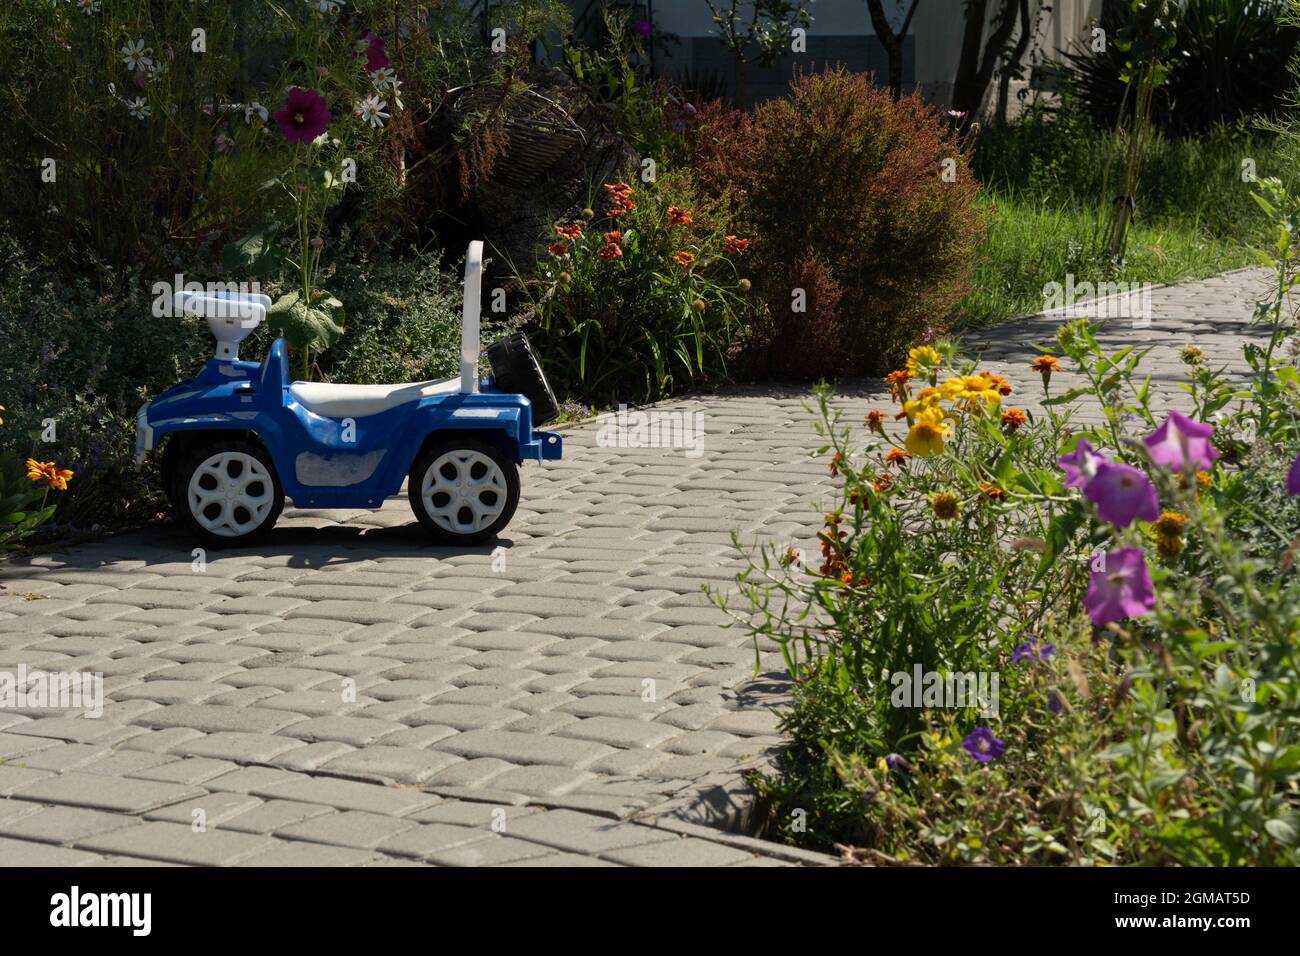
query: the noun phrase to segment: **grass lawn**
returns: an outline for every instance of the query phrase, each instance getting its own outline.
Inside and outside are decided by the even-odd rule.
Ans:
[[[1052,281],[1064,283],[1067,273],[1073,273],[1076,282],[1121,281],[1136,283],[1165,284],[1201,278],[1256,263],[1247,238],[1212,237],[1195,218],[1184,220],[1167,218],[1148,224],[1138,222],[1130,233],[1125,266],[1118,270],[1109,270],[1089,252],[1096,218],[1092,212],[1078,207],[1055,206],[1046,198],[993,194],[981,199],[990,216],[990,228],[976,272],[974,289],[964,298],[958,323],[964,328],[985,326],[1044,309],[1043,285]]]
[[[1265,217],[1251,197],[1256,179],[1275,176],[1293,185],[1294,167],[1274,140],[1248,129],[1222,129],[1202,138],[1170,140],[1157,136],[1146,155],[1124,265],[1114,269],[1097,254],[1093,236],[1101,196],[1111,190],[1105,184],[1106,163],[1118,156],[1119,143],[1080,119],[1063,115],[1050,121],[1043,118],[981,130],[973,164],[983,188],[980,200],[990,218],[989,233],[981,248],[974,289],[964,298],[956,317],[958,327],[980,327],[1043,309],[1043,285],[1074,275],[1076,283],[1104,281],[1159,284],[1191,280],[1256,263],[1252,250],[1268,235]]]

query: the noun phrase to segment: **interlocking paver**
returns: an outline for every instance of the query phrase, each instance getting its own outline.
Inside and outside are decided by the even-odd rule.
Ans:
[[[42,774],[41,778],[9,790],[9,794],[20,799],[128,813],[144,813],[150,810],[201,795],[203,791],[195,787],[171,783],[89,774],[75,771],[56,775]],[[0,766],[0,780],[5,770],[18,770]]]
[[[356,848],[373,848],[387,841],[391,843],[395,835],[422,826],[411,821],[379,813],[350,810],[341,812],[321,815],[282,828],[275,833],[280,838]]]
[[[187,825],[167,822],[149,822],[142,825],[91,836],[76,841],[77,848],[107,853],[113,853],[192,865],[229,865],[271,845],[269,838],[210,827],[202,832]]]

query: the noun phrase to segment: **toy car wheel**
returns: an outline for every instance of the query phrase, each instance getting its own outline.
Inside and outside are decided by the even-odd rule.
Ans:
[[[411,470],[408,483],[408,497],[417,519],[435,537],[446,541],[469,544],[489,540],[508,524],[517,507],[520,485],[517,466],[502,450],[486,442],[466,438],[437,441],[422,453]]]
[[[518,332],[492,343],[486,350],[496,386],[502,392],[522,394],[528,399],[532,407],[532,422],[534,427],[539,427],[553,420],[558,414],[559,408],[553,392],[525,334]]]
[[[274,524],[283,508],[283,493],[274,466],[265,450],[250,442],[231,440],[202,445],[192,451],[177,468],[175,485],[179,519],[212,545],[227,546],[245,543],[268,531]]]

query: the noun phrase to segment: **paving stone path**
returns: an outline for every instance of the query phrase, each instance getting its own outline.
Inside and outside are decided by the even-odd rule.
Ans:
[[[600,447],[593,422],[567,429],[565,461],[524,468],[522,504],[499,549],[431,548],[417,529],[403,496],[376,512],[287,512],[268,542],[254,549],[209,552],[198,566],[189,540],[168,525],[0,565],[0,670],[101,671],[107,705],[98,719],[67,710],[0,709],[0,865],[164,863],[232,865],[799,865],[830,860],[716,829],[743,826],[751,802],[739,772],[769,759],[781,746],[774,709],[786,687],[775,647],[756,648],[710,601],[701,586],[728,591],[743,564],[730,539],[814,545],[820,510],[833,486],[824,462],[807,457],[815,442],[803,390],[768,387],[664,403],[657,410],[704,413],[704,454]],[[1255,298],[1266,291],[1266,274],[1247,270],[1153,293],[1155,316],[1145,329],[1120,319],[1107,326],[1107,344],[1149,343],[1158,387],[1173,395],[1180,347],[1194,340],[1214,362],[1237,363]],[[1060,318],[1036,317],[1001,326],[987,337],[986,366],[1030,387],[1029,343],[1050,341]],[[837,402],[854,421],[880,399],[879,383],[842,388]]]

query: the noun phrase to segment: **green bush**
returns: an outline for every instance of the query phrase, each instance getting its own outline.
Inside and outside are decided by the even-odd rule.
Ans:
[[[1297,27],[1283,18],[1289,0],[1175,0],[1168,4],[1176,32],[1168,80],[1157,90],[1154,119],[1161,128],[1176,135],[1201,133],[1255,114],[1271,114],[1282,104],[1288,62],[1296,48]],[[1118,117],[1125,86],[1123,76],[1130,51],[1121,40],[1126,29],[1139,20],[1135,7],[1149,5],[1130,0],[1111,5],[1098,23],[1110,40],[1103,50],[1082,47],[1064,55],[1067,76],[1077,98],[1096,122],[1110,128]]]
[[[146,478],[133,467],[135,411],[150,397],[196,371],[214,348],[205,324],[193,318],[155,318],[152,298],[138,291],[139,276],[101,275],[94,286],[86,279],[70,282],[33,267],[12,238],[0,236],[0,260],[3,264],[0,297],[0,403],[8,406],[0,442],[18,456],[57,461],[77,473],[53,521],[57,528],[79,532],[98,525],[106,528],[153,518],[160,508]]]
[[[341,263],[329,281],[351,317],[346,336],[322,358],[322,369],[332,381],[365,383],[412,382],[459,375],[461,320],[463,292],[458,260],[450,269],[443,268],[437,253],[415,253],[399,258],[384,250],[373,256],[353,256],[346,248],[337,253]],[[513,323],[503,321],[485,324],[480,334],[483,348],[513,328]]]
[[[733,615],[781,648],[796,680],[794,701],[782,724],[795,740],[779,772],[760,778],[771,832],[874,863],[1292,865],[1300,862],[1300,817],[1292,797],[1300,783],[1300,581],[1294,561],[1300,517],[1300,382],[1287,297],[1300,282],[1291,234],[1300,218],[1300,202],[1271,180],[1260,196],[1272,227],[1276,296],[1255,313],[1269,341],[1247,346],[1248,384],[1225,382],[1194,346],[1184,350],[1192,419],[1156,418],[1139,348],[1104,354],[1086,320],[1063,325],[1056,343],[1086,383],[1063,393],[1051,383],[1052,361],[1038,360],[1047,414],[1032,420],[1004,401],[1018,386],[960,364],[952,347],[912,350],[909,367],[889,376],[905,423],[897,435],[882,411],[870,415],[867,447],[844,427],[822,391],[823,449],[843,485],[838,507],[825,517],[820,567],[767,547],[740,580],[747,603]],[[928,682],[970,675],[984,695],[897,696],[918,669]],[[1065,410],[1090,397],[1103,410],[1100,425],[1079,427]]]

